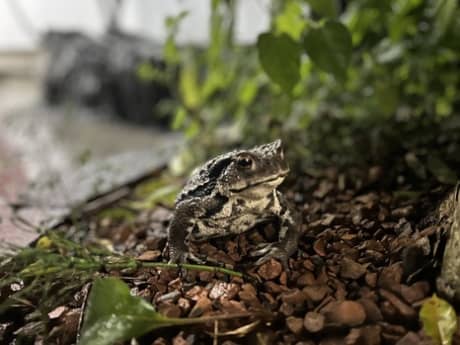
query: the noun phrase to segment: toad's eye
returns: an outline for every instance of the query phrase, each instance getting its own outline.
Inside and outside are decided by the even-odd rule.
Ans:
[[[242,167],[247,168],[251,167],[253,163],[253,160],[251,158],[247,157],[241,157],[237,159],[237,164]]]

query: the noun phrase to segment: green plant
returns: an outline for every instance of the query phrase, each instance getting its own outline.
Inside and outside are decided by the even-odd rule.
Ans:
[[[270,31],[261,34],[254,45],[242,47],[235,44],[232,33],[235,14],[235,2],[214,0],[211,6],[210,45],[204,49],[179,49],[173,42],[181,19],[169,19],[171,32],[165,50],[165,57],[177,72],[177,77],[170,80],[169,86],[175,90],[173,128],[184,131],[191,145],[184,154],[183,167],[201,160],[230,144],[241,143],[248,145],[278,137],[287,141],[294,160],[300,162],[347,165],[392,164],[406,170],[416,166],[405,160],[406,154],[417,159],[430,177],[436,169],[428,157],[434,154],[436,162],[448,168],[458,167],[459,141],[452,133],[458,126],[460,76],[456,72],[460,62],[460,10],[456,0],[357,0],[349,1],[340,9],[336,0],[300,0],[276,1],[272,2]],[[414,175],[420,177],[424,172],[416,171]]]

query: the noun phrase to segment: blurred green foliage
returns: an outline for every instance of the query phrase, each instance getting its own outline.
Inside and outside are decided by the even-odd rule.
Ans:
[[[413,177],[424,179],[434,175],[439,181],[450,183],[457,179],[455,169],[460,167],[460,139],[457,134],[459,129],[460,85],[460,10],[457,0],[353,0],[340,2],[333,0],[306,0],[272,1],[270,9],[271,22],[270,31],[261,34],[253,45],[241,46],[234,44],[235,1],[211,0],[210,43],[206,48],[178,47],[174,38],[185,12],[166,21],[170,32],[164,52],[168,65],[167,73],[150,72],[150,77],[167,78],[175,98],[161,109],[173,113],[172,128],[183,131],[190,144],[176,167],[183,168],[236,144],[250,145],[279,137],[284,139],[297,166],[313,163],[364,166],[375,164],[392,166],[394,175],[411,170]]]

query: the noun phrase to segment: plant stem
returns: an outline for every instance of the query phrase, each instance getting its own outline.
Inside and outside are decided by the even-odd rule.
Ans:
[[[139,262],[138,260],[138,264],[142,267],[168,268],[174,268],[178,269],[183,268],[193,270],[197,270],[217,273],[221,273],[242,278],[245,277],[243,273],[224,268],[220,267],[203,265],[191,264],[176,264],[160,262]]]

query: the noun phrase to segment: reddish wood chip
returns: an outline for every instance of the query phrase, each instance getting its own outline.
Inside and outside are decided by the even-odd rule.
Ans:
[[[219,281],[214,284],[209,293],[209,298],[213,300],[216,299],[220,298],[233,299],[238,293],[240,289],[239,285],[232,283],[228,283]]]
[[[191,305],[189,300],[181,297],[182,298],[179,298],[177,303],[178,305],[182,310],[184,314],[188,313],[188,312],[190,309]]]
[[[337,336],[327,336],[319,342],[319,345],[344,345],[346,344],[343,337]]]
[[[161,251],[159,250],[148,250],[146,251],[137,257],[137,260],[144,261],[154,261],[158,259],[161,255]]]
[[[290,316],[293,315],[294,311],[294,306],[291,304],[283,302],[280,307],[280,309],[279,309],[282,314],[286,316]]]
[[[326,245],[326,241],[324,237],[318,239],[314,242],[313,249],[319,256],[326,256],[326,249],[325,251]]]
[[[420,345],[422,342],[420,337],[416,333],[412,332],[408,332],[408,333],[398,340],[395,345]]]
[[[380,289],[379,292],[382,297],[389,301],[401,316],[408,319],[413,319],[417,317],[417,313],[414,308],[408,305],[404,302],[401,299],[391,292],[384,289]]]
[[[366,315],[366,320],[371,323],[382,321],[383,319],[382,313],[377,305],[372,299],[367,298],[363,298],[357,301],[364,307],[364,308]]]
[[[247,310],[245,306],[244,306],[242,302],[233,300],[229,300],[223,299],[225,300],[221,300],[221,310],[227,313],[237,313],[246,312]]]
[[[377,325],[370,325],[360,328],[360,336],[358,340],[358,344],[369,345],[380,345],[381,343],[381,333],[382,329],[381,326]]]
[[[302,290],[306,297],[306,299],[314,303],[317,303],[321,301],[326,295],[330,290],[328,286],[326,285],[316,285],[312,286],[307,286],[302,289],[304,290]]]
[[[373,272],[367,272],[365,276],[365,280],[367,285],[370,287],[375,288],[377,283],[377,273]]]
[[[181,316],[181,310],[179,306],[175,304],[173,304],[169,302],[164,302],[166,303],[160,303],[158,306],[158,311],[164,316],[176,318]]]
[[[260,266],[257,272],[260,276],[262,278],[266,280],[271,280],[276,278],[281,274],[282,270],[282,265],[277,261],[273,259],[270,259],[270,260]]]
[[[401,283],[402,275],[403,271],[402,267],[400,263],[397,263],[390,266],[384,267],[378,278],[378,286],[385,289],[392,290]]]
[[[298,289],[293,289],[288,291],[281,294],[281,300],[286,303],[297,305],[300,305],[304,303],[306,299],[306,297],[305,293]]]
[[[430,284],[426,281],[419,281],[409,286],[402,284],[401,287],[400,292],[401,290],[401,295],[407,302],[411,304],[421,300],[425,298],[429,295],[430,289]]]
[[[366,267],[362,265],[347,257],[345,257],[341,260],[340,265],[340,273],[341,277],[349,279],[354,279],[354,280],[358,279],[363,276],[366,272]]]
[[[286,320],[286,324],[289,330],[293,333],[299,335],[303,330],[303,319],[301,318],[289,316]]]
[[[322,314],[315,312],[308,312],[305,316],[303,321],[303,325],[308,332],[315,333],[321,331],[324,327],[325,322],[325,318]]]
[[[307,272],[301,275],[297,280],[297,285],[301,286],[314,285],[316,284],[316,279],[313,273],[308,271]]]
[[[360,325],[365,322],[366,316],[365,311],[362,305],[355,301],[345,300],[347,301],[343,301],[333,302],[332,306],[328,306],[325,315],[327,321],[336,324],[343,326],[347,326],[351,327]]]
[[[196,317],[200,316],[204,313],[211,310],[212,308],[212,303],[210,299],[205,296],[202,296],[202,297],[198,299],[196,303],[193,307],[189,314],[189,317]]]

